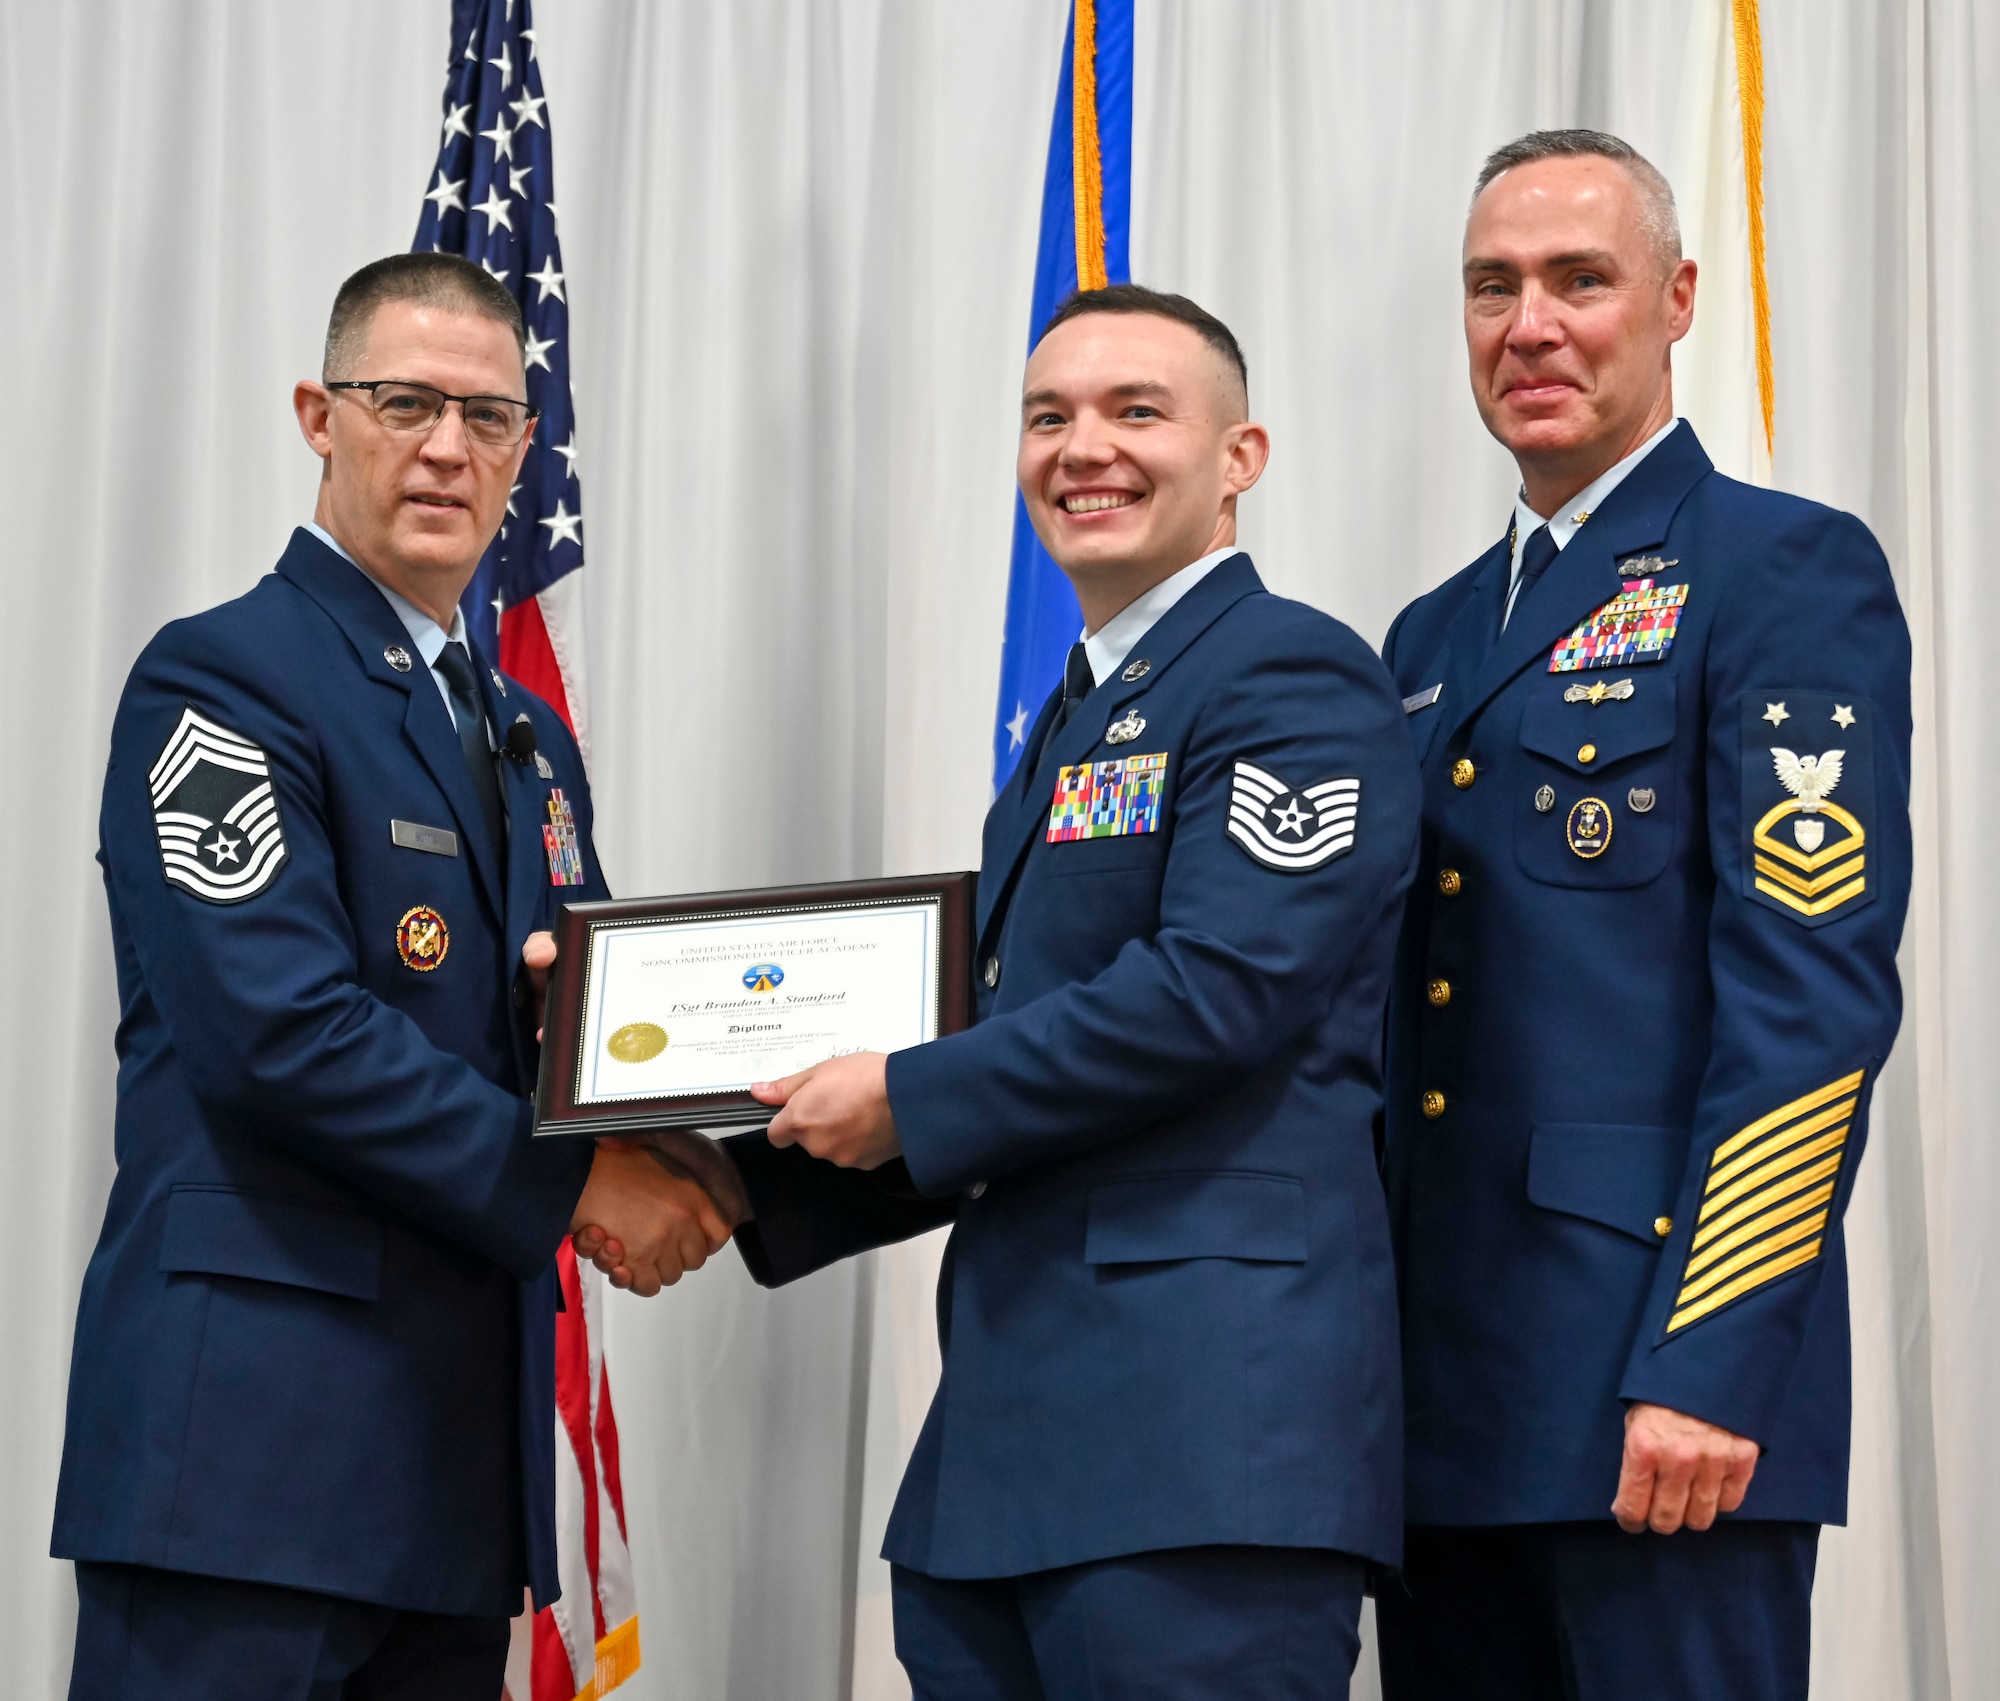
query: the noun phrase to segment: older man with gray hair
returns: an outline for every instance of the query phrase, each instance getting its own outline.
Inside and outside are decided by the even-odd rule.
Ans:
[[[1895,955],[1909,888],[1909,639],[1882,551],[1854,517],[1719,475],[1674,407],[1670,351],[1692,323],[1697,268],[1681,254],[1670,188],[1626,142],[1589,131],[1524,136],[1486,161],[1463,240],[1464,317],[1475,405],[1522,475],[1509,530],[1482,558],[1404,611],[1385,644],[1424,771],[1423,843],[1390,1006],[1385,1165],[1402,1284],[1407,1446],[1407,1570],[1379,1591],[1385,1686],[1392,1700],[1804,1701],[1818,1527],[1844,1520],[1849,1413],[1847,1296],[1841,1222],[1865,1141],[1870,1093],[1900,1021]]]

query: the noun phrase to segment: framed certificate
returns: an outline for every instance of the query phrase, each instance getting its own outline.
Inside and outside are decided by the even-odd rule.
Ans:
[[[657,1127],[751,1125],[768,1121],[775,1111],[753,1100],[747,1088],[845,1052],[899,1050],[962,1029],[970,1022],[974,874],[963,874],[566,905],[557,923],[558,956],[546,1003],[544,1047],[537,1093],[537,1135],[603,1135]]]

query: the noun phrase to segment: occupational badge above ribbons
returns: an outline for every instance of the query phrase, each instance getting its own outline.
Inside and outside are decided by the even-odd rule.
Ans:
[[[1773,689],[1749,693],[1742,707],[1743,816],[1749,842],[1745,852],[1744,895],[1808,927],[1822,926],[1871,900],[1867,867],[1867,835],[1874,818],[1873,704],[1859,697]]]
[[[973,875],[966,874],[566,905],[557,920],[558,957],[549,992],[537,1103],[537,1134],[597,1136],[646,1129],[737,1126],[767,1122],[774,1113],[749,1095],[752,1082],[780,1078],[839,1054],[903,1049],[964,1028],[972,1021]]]
[[[165,880],[202,901],[219,905],[242,903],[268,889],[289,857],[280,815],[262,747],[188,707],[149,773],[150,795]]]

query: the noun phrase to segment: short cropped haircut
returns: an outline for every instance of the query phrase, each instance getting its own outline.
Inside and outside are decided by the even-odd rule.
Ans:
[[[1075,292],[1056,309],[1035,340],[1037,345],[1059,326],[1074,319],[1093,314],[1137,314],[1164,318],[1193,329],[1209,346],[1222,355],[1243,386],[1247,400],[1247,366],[1240,345],[1228,326],[1187,297],[1123,282],[1098,289]]]
[[[525,360],[525,329],[519,305],[507,288],[480,266],[453,255],[431,252],[394,254],[361,267],[343,283],[337,293],[327,327],[323,359],[323,379],[349,377],[365,346],[368,329],[377,310],[389,302],[406,302],[425,307],[482,317],[507,326]]]
[[[1543,159],[1571,157],[1600,157],[1621,165],[1639,193],[1641,225],[1660,258],[1663,272],[1670,272],[1682,257],[1681,233],[1672,189],[1664,175],[1631,145],[1615,135],[1587,129],[1562,129],[1531,132],[1494,151],[1485,161],[1475,183],[1473,202],[1498,176],[1515,167]]]

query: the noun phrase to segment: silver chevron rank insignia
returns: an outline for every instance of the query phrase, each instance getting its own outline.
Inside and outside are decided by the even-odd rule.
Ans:
[[[269,887],[289,857],[265,755],[258,745],[188,708],[149,773],[150,795],[165,880],[206,902],[228,906],[255,897]]]
[[[1349,851],[1354,844],[1360,785],[1359,777],[1329,778],[1299,789],[1254,764],[1241,760],[1235,764],[1227,828],[1228,835],[1254,860],[1266,867],[1289,873],[1311,872]]]

